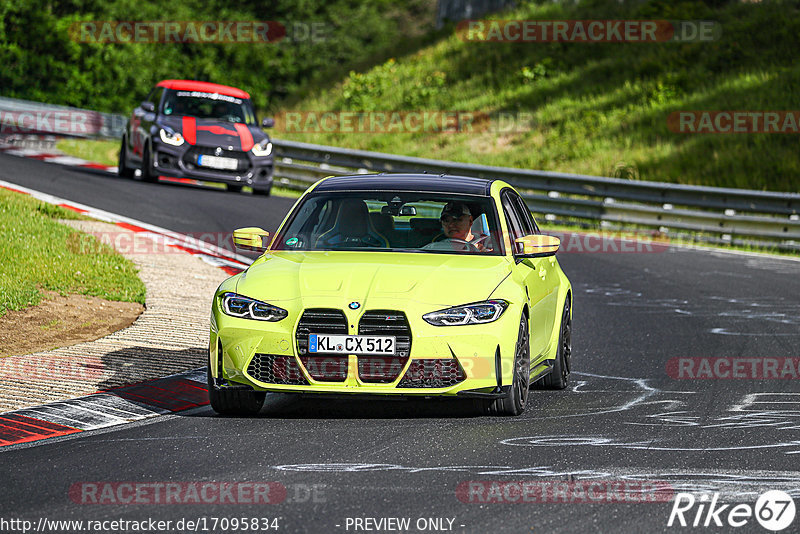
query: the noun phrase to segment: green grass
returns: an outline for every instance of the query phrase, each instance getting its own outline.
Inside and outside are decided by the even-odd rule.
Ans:
[[[453,31],[433,44],[323,86],[285,111],[344,111],[451,110],[529,114],[516,131],[472,133],[318,133],[275,131],[278,138],[438,159],[656,181],[765,190],[797,191],[800,166],[798,135],[786,134],[680,134],[669,131],[666,118],[676,110],[797,110],[800,64],[796,60],[796,35],[800,33],[800,9],[797,1],[769,1],[748,3],[651,0],[647,2],[614,3],[597,1],[530,4],[492,17],[500,19],[695,19],[716,20],[722,29],[719,40],[708,43],[484,43],[463,41]]]
[[[120,142],[116,140],[99,140],[77,139],[60,139],[56,144],[56,148],[66,154],[86,160],[90,162],[97,163],[108,166],[116,166],[118,161]]]
[[[74,293],[99,297],[108,300],[145,303],[145,286],[138,276],[134,264],[91,236],[77,231],[57,222],[57,219],[86,219],[82,216],[62,208],[46,204],[26,196],[0,189],[0,263],[3,267],[0,273],[0,317],[10,310],[21,310],[38,304],[42,298],[42,291],[53,291],[65,295]]]

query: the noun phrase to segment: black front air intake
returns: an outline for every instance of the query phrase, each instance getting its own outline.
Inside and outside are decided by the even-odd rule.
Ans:
[[[358,362],[359,377],[361,381],[373,383],[391,383],[397,379],[405,366],[410,354],[412,337],[410,327],[404,313],[400,311],[386,310],[369,310],[364,313],[359,322],[359,335],[396,336],[396,352],[394,356],[376,356],[358,355]]]
[[[308,385],[308,381],[304,377],[294,356],[290,355],[285,355],[263,354],[257,353],[251,361],[247,369],[247,374],[257,381],[271,384],[292,385]]]
[[[449,358],[447,359],[416,359],[412,361],[407,371],[397,386],[399,388],[441,388],[453,386],[466,379],[465,373],[455,358]]]
[[[347,319],[341,310],[333,309],[306,309],[300,319],[296,333],[296,339],[298,352],[302,364],[313,379],[320,381],[343,381],[347,378],[348,354],[312,354],[308,353],[309,334],[331,334],[344,335],[348,334]]]

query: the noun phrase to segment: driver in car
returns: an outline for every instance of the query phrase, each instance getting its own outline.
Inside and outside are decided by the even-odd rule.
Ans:
[[[436,241],[422,248],[440,250],[445,249],[447,245],[457,251],[486,251],[485,242],[488,236],[484,235],[475,236],[472,232],[472,227],[474,219],[468,206],[464,202],[450,201],[443,207],[440,218],[445,239]]]
[[[220,118],[224,117],[228,115],[228,106],[223,102],[219,101],[214,104],[212,112],[214,118]]]

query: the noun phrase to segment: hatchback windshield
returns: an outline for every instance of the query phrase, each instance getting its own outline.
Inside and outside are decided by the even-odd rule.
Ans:
[[[496,255],[503,255],[502,242],[499,235],[496,211],[491,197],[484,197],[413,192],[348,192],[313,194],[306,199],[273,244],[273,250],[359,250]]]
[[[163,108],[163,115],[190,116],[203,119],[212,119],[238,123],[255,124],[256,120],[252,106],[249,100],[213,93],[194,91],[169,90],[164,101]]]

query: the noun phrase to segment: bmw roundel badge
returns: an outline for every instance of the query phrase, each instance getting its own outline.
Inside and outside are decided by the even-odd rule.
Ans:
[[[352,310],[356,310],[360,308],[360,303],[358,302],[352,302],[347,306]]]

